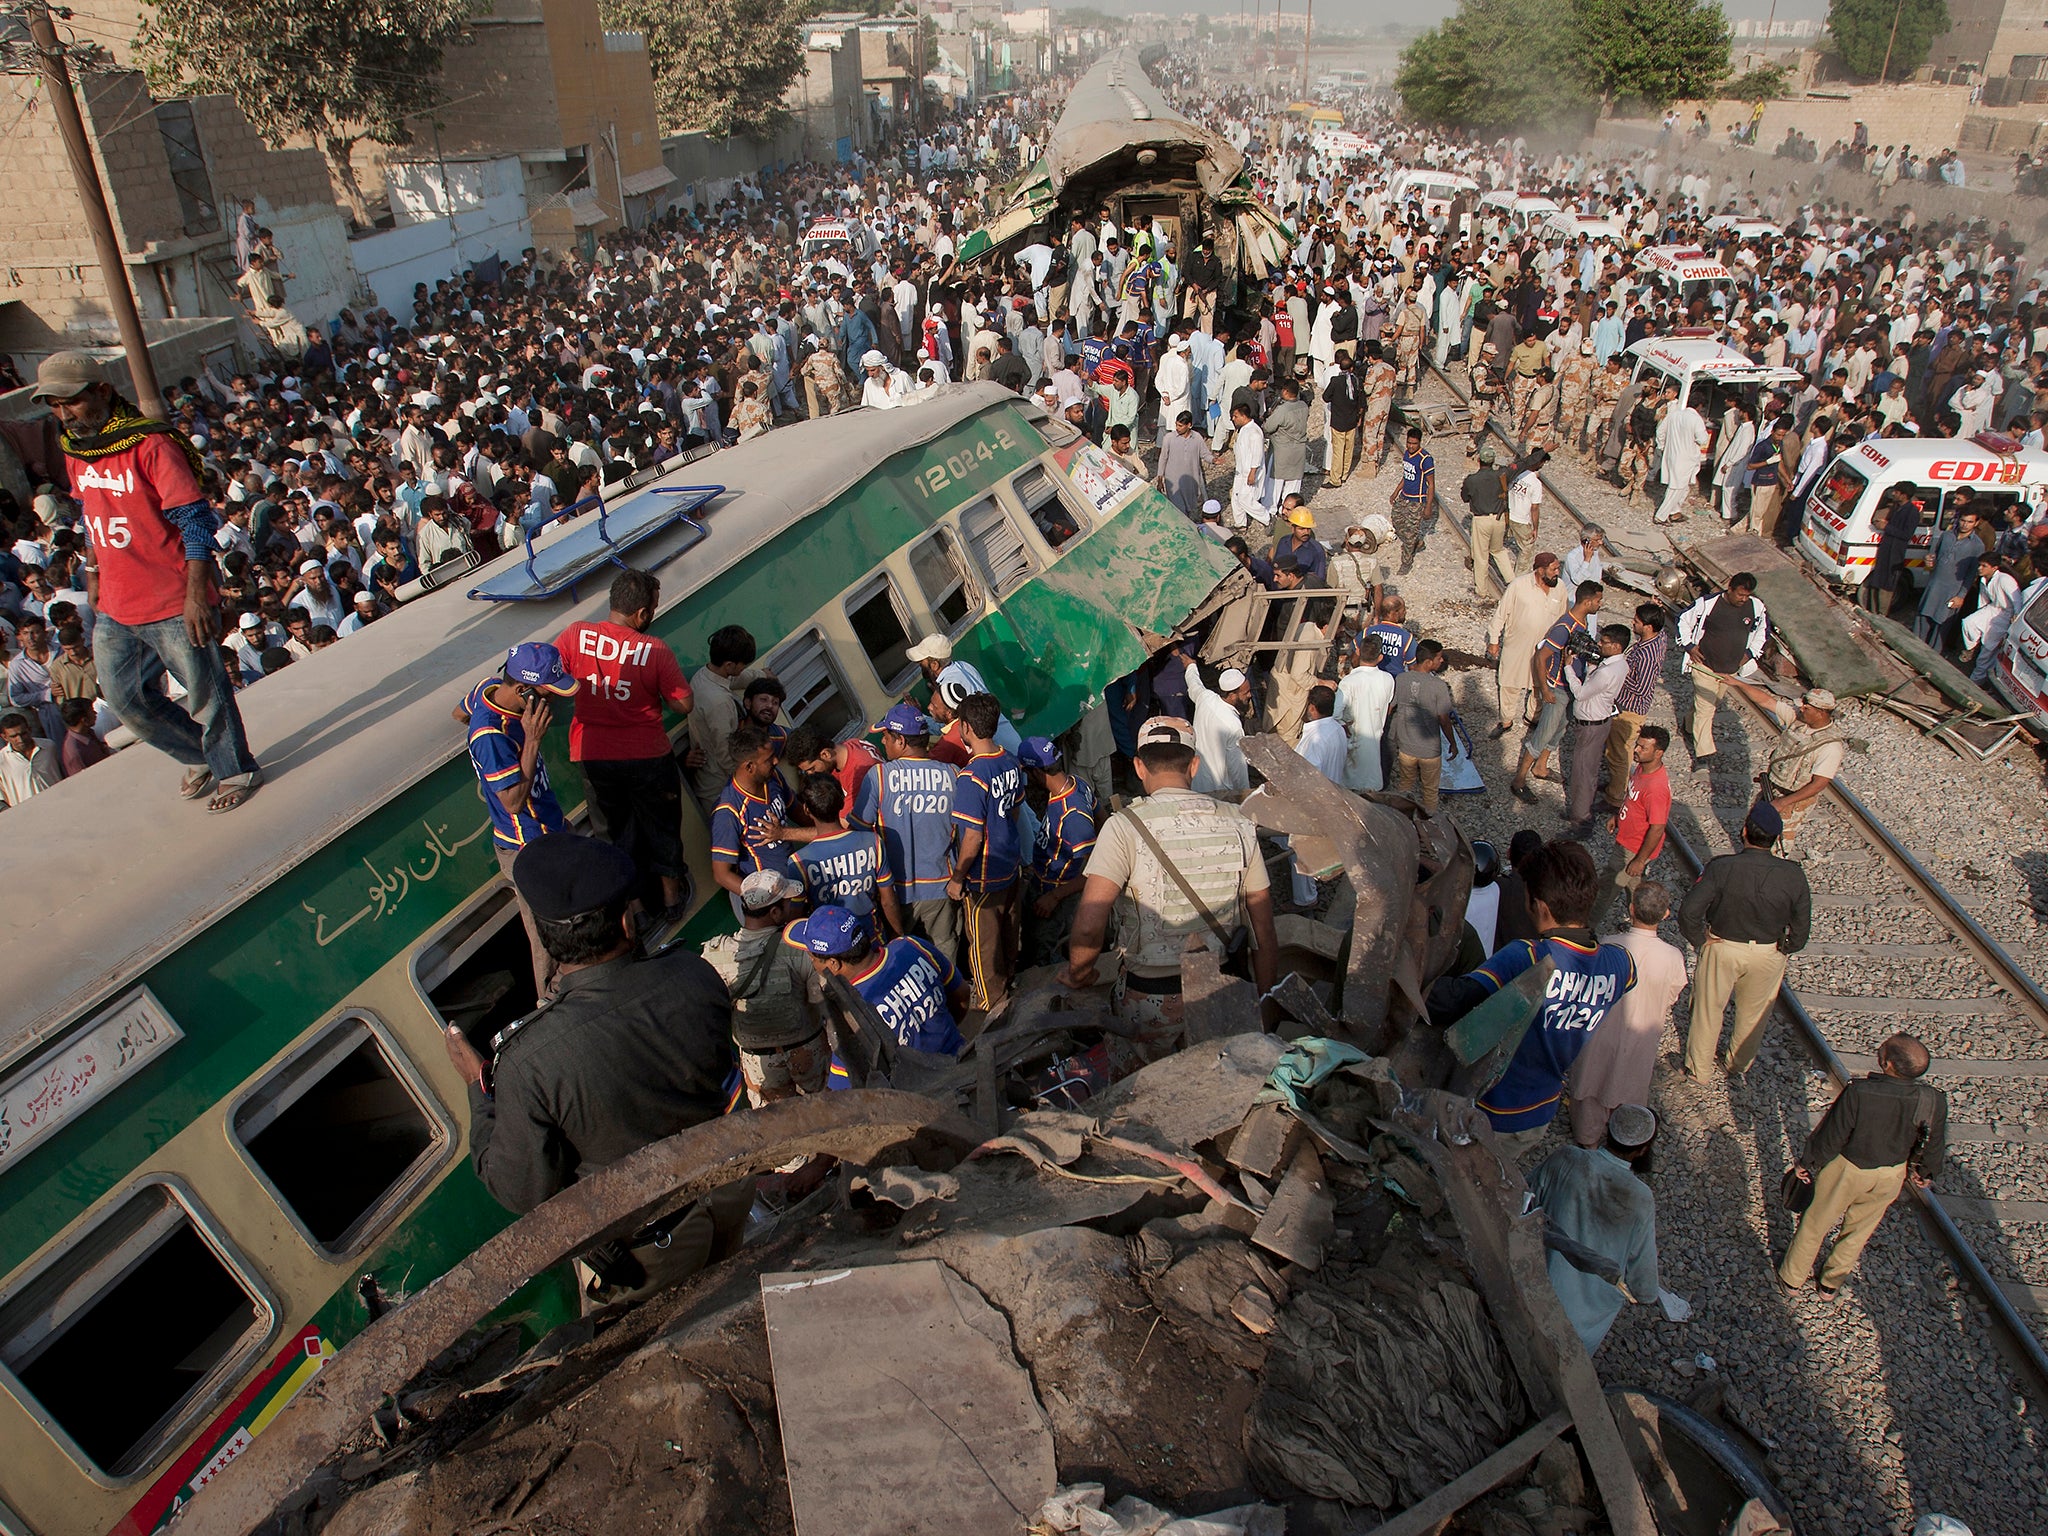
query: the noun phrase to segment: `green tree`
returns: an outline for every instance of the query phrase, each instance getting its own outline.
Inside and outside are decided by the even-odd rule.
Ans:
[[[1677,99],[1709,97],[1730,71],[1730,31],[1719,4],[1690,0],[1576,0],[1575,8],[1586,63],[1607,109],[1620,100],[1660,109]]]
[[[660,123],[665,132],[703,131],[711,134],[766,139],[788,120],[782,94],[804,67],[801,23],[815,12],[811,0],[693,0],[687,5],[670,0],[601,0],[601,13],[607,29],[640,31],[648,45]]]
[[[1720,97],[1756,103],[1777,99],[1783,95],[1790,71],[1786,65],[1764,65],[1755,68],[1723,84],[1719,91]]]
[[[443,98],[442,62],[446,46],[464,37],[474,10],[471,0],[281,0],[258,6],[243,0],[154,0],[136,44],[138,56],[155,88],[163,93],[227,95],[236,101],[258,132],[275,145],[303,135],[321,151],[334,182],[359,222],[367,222],[367,205],[351,162],[352,147],[363,138],[394,146],[412,142],[406,119],[431,111]]]
[[[1851,73],[1864,80],[1876,80],[1881,70],[1889,80],[1905,79],[1926,62],[1934,39],[1950,27],[1950,14],[1945,0],[1831,0],[1827,26],[1835,38],[1843,63]]]
[[[1425,122],[1495,134],[1522,128],[1587,128],[1592,120],[1598,95],[1581,55],[1575,16],[1570,0],[1466,0],[1456,15],[1421,35],[1404,51],[1395,84],[1408,114]]]

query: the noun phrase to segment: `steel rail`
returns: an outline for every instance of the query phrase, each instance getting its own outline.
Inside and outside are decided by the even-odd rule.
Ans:
[[[1996,982],[2048,1027],[2048,994],[1891,832],[1855,793],[1838,779],[1831,782],[1831,795],[1864,835],[1952,928],[1960,944],[1974,954]],[[2048,1351],[1934,1193],[1908,1181],[1907,1186],[1951,1260],[1980,1297],[2009,1342],[2019,1364],[2040,1392],[2048,1393]],[[1852,1079],[1849,1071],[1789,981],[1780,985],[1778,998],[1839,1090]],[[1668,841],[1697,878],[1706,861],[1672,825],[1666,828]],[[1589,521],[1547,477],[1542,477],[1550,497],[1581,527]],[[1451,529],[1470,550],[1470,535],[1456,515],[1443,515],[1438,523]],[[1432,361],[1427,366],[1463,404],[1466,399]],[[1488,427],[1512,449],[1516,444],[1490,418]]]

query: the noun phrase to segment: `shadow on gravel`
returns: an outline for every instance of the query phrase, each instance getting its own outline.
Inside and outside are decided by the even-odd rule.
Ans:
[[[2027,882],[2029,902],[2037,918],[2048,919],[2048,851],[2038,850],[2016,855],[2011,863]]]

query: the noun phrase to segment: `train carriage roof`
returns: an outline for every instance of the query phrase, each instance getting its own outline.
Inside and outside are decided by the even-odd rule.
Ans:
[[[1110,53],[1093,65],[1073,87],[1048,140],[1045,163],[1055,193],[1070,179],[1125,154],[1148,149],[1168,151],[1193,149],[1197,154],[1195,172],[1205,194],[1218,197],[1244,170],[1244,157],[1220,135],[1178,113],[1146,75],[1133,48]]]
[[[451,587],[406,604],[367,629],[280,672],[238,696],[251,748],[265,769],[265,785],[246,805],[223,817],[177,798],[178,765],[152,749],[136,745],[0,816],[9,866],[37,899],[18,902],[0,931],[0,970],[12,994],[0,1038],[0,1066],[11,1066],[210,923],[464,750],[450,713],[465,686],[499,669],[510,646],[529,640],[552,641],[570,621],[604,616],[608,577],[592,575],[579,598],[507,603],[467,600],[469,587],[522,563],[521,551],[500,557]],[[995,384],[953,386],[891,412],[857,411],[779,430],[684,466],[614,504],[614,508],[666,486],[718,481],[729,488],[704,515],[708,536],[664,569],[663,610],[781,535],[903,450],[925,443],[993,406],[1038,410]],[[669,554],[692,536],[677,526],[642,545],[647,560]],[[587,516],[544,535],[543,548],[592,527]]]

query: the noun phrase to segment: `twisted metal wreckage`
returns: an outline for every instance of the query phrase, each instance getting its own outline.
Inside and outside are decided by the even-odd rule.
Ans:
[[[1790,1530],[1782,1508],[1720,1432],[1675,1403],[1603,1388],[1547,1281],[1544,1224],[1466,1093],[1498,1072],[1542,990],[1538,975],[1448,1032],[1429,1028],[1423,994],[1453,964],[1472,873],[1471,846],[1448,816],[1333,786],[1273,736],[1244,743],[1264,782],[1244,808],[1356,903],[1349,929],[1309,937],[1332,961],[1325,984],[1296,972],[1275,989],[1281,1032],[1262,1031],[1255,992],[1198,949],[1183,960],[1189,1045],[1073,1108],[1031,1102],[1023,1070],[1117,1025],[1095,996],[1024,990],[954,1061],[901,1052],[853,1019],[839,1039],[869,1086],[729,1116],[650,1146],[551,1199],[362,1332],[182,1514],[195,1533],[579,1530],[825,1532],[1303,1531],[1700,1532]],[[804,1157],[837,1159],[838,1176],[784,1214],[775,1230],[674,1291],[569,1324],[523,1352],[514,1326],[480,1327],[538,1273],[733,1180],[769,1173]],[[1149,1503],[1224,1511],[1181,1527]]]

